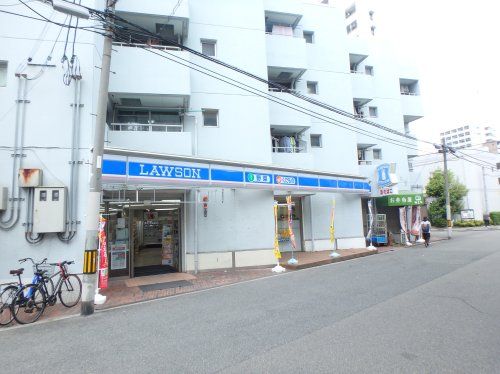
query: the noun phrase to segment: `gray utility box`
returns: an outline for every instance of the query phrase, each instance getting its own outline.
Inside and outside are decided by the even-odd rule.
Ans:
[[[6,187],[0,187],[0,211],[3,211],[7,209],[8,201],[8,188]]]
[[[34,187],[34,193],[33,230],[34,233],[55,233],[64,232],[66,227],[66,187]]]

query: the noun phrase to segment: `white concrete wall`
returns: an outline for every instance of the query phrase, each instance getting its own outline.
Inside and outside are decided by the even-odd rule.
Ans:
[[[37,41],[44,27],[44,23],[0,13],[0,59],[8,61],[9,67],[6,87],[0,87],[0,171],[0,186],[10,186],[12,166],[11,147],[13,147],[16,115],[15,102],[17,91],[17,79],[14,75],[18,66],[26,61],[32,51],[33,63],[43,63],[55,44],[52,62],[56,67],[47,67],[39,78],[29,81],[27,98],[30,102],[26,105],[25,148],[22,168],[39,168],[43,170],[43,185],[69,186],[69,169],[72,117],[72,107],[74,92],[74,82],[68,87],[62,84],[63,71],[59,62],[63,54],[64,44],[62,37],[55,43],[59,27],[52,25],[47,31],[44,41],[38,44]],[[100,64],[96,51],[100,44],[95,34],[78,31],[75,51],[80,60],[82,79],[81,111],[80,152],[79,160],[84,161],[79,167],[79,176],[77,217],[82,223],[78,225],[78,233],[70,244],[63,243],[53,234],[47,234],[43,242],[37,245],[28,244],[24,238],[24,229],[22,225],[26,220],[26,199],[21,202],[21,217],[16,226],[10,231],[0,231],[0,280],[9,280],[8,270],[20,267],[16,260],[23,257],[32,257],[37,260],[48,256],[49,261],[75,260],[76,264],[71,267],[74,272],[81,272],[85,234],[84,228],[85,216],[85,205],[88,186],[90,147],[95,120],[95,101],[99,72],[94,66]],[[29,67],[22,71],[32,78],[38,75],[41,67]],[[51,13],[50,9],[40,4],[34,3],[30,5],[47,16]],[[28,14],[28,11],[22,5],[8,9],[18,13]],[[27,263],[22,265],[26,270],[26,277],[31,278],[31,267]],[[93,1],[83,1],[84,5],[93,7],[102,5]],[[64,22],[65,16],[57,15],[52,19],[57,22]],[[23,191],[22,198],[26,198],[26,191]],[[83,20],[80,25],[86,25]]]
[[[107,131],[107,146],[115,148],[122,148],[143,151],[181,155],[192,155],[192,132],[158,132],[126,131]]]
[[[451,156],[448,159],[448,167],[458,179],[463,184],[467,187],[468,193],[463,202],[464,209],[473,209],[475,213],[475,219],[479,220],[483,220],[483,215],[486,211],[485,200],[485,187],[483,181],[483,172],[481,167],[464,160]],[[414,160],[414,172],[411,173],[412,179],[412,185],[426,186],[433,172],[437,170],[443,170],[442,155],[433,155],[431,156],[419,157]],[[485,168],[486,191],[489,211],[500,211],[500,184],[498,178],[500,178],[500,171],[495,169]],[[495,165],[500,161],[500,155],[497,154],[485,153],[483,147],[482,151],[469,150],[464,152],[473,157],[480,159],[484,163]]]

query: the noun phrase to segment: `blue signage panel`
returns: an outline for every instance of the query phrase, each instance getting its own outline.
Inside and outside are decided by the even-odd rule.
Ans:
[[[321,178],[319,179],[320,187],[325,188],[336,188],[338,187],[338,183],[337,180],[333,179],[327,179]]]
[[[317,177],[313,178],[309,177],[299,177],[299,185],[302,187],[313,187],[318,188],[319,186],[319,180]]]
[[[274,177],[274,183],[275,185],[284,186],[297,186],[298,184],[298,179],[296,176],[284,175],[275,174]]]
[[[377,185],[380,187],[385,187],[391,185],[390,174],[390,165],[388,164],[382,164],[377,167],[376,171],[377,179]]]
[[[102,170],[102,174],[113,175],[121,175],[126,176],[126,161],[118,160],[105,160],[107,159],[103,160]]]
[[[354,183],[353,181],[339,180],[338,185],[339,188],[348,189],[354,189]]]
[[[354,189],[358,189],[363,190],[364,188],[364,184],[363,182],[355,181],[354,182]]]
[[[214,186],[228,184],[253,186],[268,189],[293,187],[297,189],[313,190],[330,189],[335,190],[339,189],[355,191],[359,193],[365,193],[371,191],[370,183],[358,180],[321,178],[316,175],[302,172],[300,176],[291,174],[284,174],[261,171],[257,169],[244,171],[243,169],[232,167],[226,168],[222,165],[214,165],[214,169],[207,164],[200,167],[197,163],[164,163],[160,161],[144,159],[124,160],[104,159],[103,164],[103,175],[116,176],[156,180],[161,179],[169,180],[173,183],[209,182]],[[381,174],[385,178],[385,171]]]
[[[247,183],[254,184],[272,184],[273,180],[273,178],[272,174],[253,172],[245,172],[245,180]]]
[[[220,169],[211,169],[211,180],[214,181],[232,182],[235,183],[243,183],[244,181],[244,175],[243,171],[226,170]]]
[[[161,178],[185,180],[194,181],[192,180],[209,181],[209,169],[191,166],[162,164],[156,164],[133,162],[129,162],[129,176],[134,177],[148,177]]]

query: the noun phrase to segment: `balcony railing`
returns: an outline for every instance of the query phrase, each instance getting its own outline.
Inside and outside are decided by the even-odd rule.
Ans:
[[[109,127],[110,131],[130,131],[153,132],[183,132],[183,125],[179,124],[162,124],[158,123],[152,124],[123,123],[112,123]]]
[[[113,42],[113,45],[118,46],[125,47],[146,48],[151,48],[161,50],[170,50],[179,51],[182,49],[180,48],[175,46],[161,45],[157,44],[137,43],[117,42]]]
[[[419,94],[418,93],[410,92],[401,91],[401,93],[400,91],[401,95],[415,96],[419,96]]]
[[[304,146],[291,146],[287,147],[272,147],[273,154],[274,153],[305,153],[306,151],[306,147]]]
[[[373,161],[371,160],[358,160],[358,165],[372,165]]]

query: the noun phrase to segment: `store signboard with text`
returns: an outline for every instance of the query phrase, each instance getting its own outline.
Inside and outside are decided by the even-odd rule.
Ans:
[[[157,186],[168,186],[172,185],[190,187],[202,186],[265,189],[271,190],[343,192],[361,194],[369,194],[371,190],[370,184],[362,178],[344,176],[336,177],[316,174],[312,171],[309,173],[301,170],[300,173],[286,172],[273,168],[260,169],[232,166],[227,166],[223,164],[186,162],[150,159],[142,159],[133,157],[105,155],[103,163],[103,179],[105,183],[144,184],[149,184]]]

